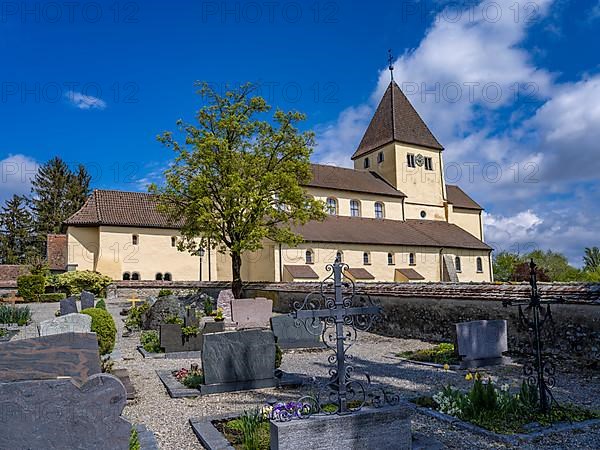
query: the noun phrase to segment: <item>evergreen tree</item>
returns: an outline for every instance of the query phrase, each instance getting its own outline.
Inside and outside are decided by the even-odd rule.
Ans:
[[[33,227],[33,221],[31,213],[27,208],[26,199],[15,194],[12,198],[6,201],[0,212],[0,226],[2,233],[0,240],[0,257],[3,264],[24,264],[28,258],[32,256],[35,252],[34,238],[32,233]]]

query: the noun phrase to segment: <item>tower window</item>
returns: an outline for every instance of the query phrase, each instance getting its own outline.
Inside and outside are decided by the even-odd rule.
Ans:
[[[337,215],[338,212],[337,207],[337,200],[333,198],[329,198],[326,200],[327,210],[328,214],[333,215]]]
[[[478,273],[483,273],[483,266],[481,257],[477,257],[476,262],[476,268]]]
[[[358,200],[351,200],[350,203],[350,208],[351,216],[354,217],[359,217],[360,215],[360,204]]]
[[[433,170],[433,166],[432,159],[431,157],[425,157],[424,159],[424,163],[425,169],[431,171]]]
[[[132,236],[132,245],[138,245],[139,241],[139,236],[135,234],[133,235]]]
[[[378,219],[383,219],[384,217],[384,207],[383,203],[379,202],[376,202],[374,206],[375,212],[375,217]]]
[[[394,265],[394,254],[392,253],[388,253],[387,258],[388,265]]]
[[[370,253],[368,252],[364,252],[363,255],[363,264],[365,265],[369,265],[370,263]]]
[[[311,250],[306,250],[305,257],[306,264],[313,264],[314,262],[313,255],[313,251]]]
[[[364,164],[364,168],[366,169],[370,167],[370,161],[368,157],[366,159],[365,157]]]
[[[410,154],[407,154],[407,166],[410,168],[414,168],[416,167],[415,160],[415,156],[416,155],[408,153]]]
[[[415,259],[415,255],[414,253],[410,253],[409,256],[409,265],[412,266],[416,265]]]
[[[382,163],[384,160],[384,154],[382,151],[378,153],[377,160],[378,163]]]
[[[456,272],[460,272],[462,271],[461,266],[461,261],[460,257],[456,256],[455,259],[455,266]]]
[[[176,247],[177,243],[177,239],[174,235],[172,238],[171,236],[171,247]]]

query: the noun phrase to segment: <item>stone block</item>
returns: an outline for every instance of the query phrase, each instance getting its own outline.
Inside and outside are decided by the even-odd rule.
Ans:
[[[73,314],[69,314],[41,322],[38,326],[40,336],[45,336],[66,333],[91,333],[91,325],[92,319],[90,315],[74,313]]]
[[[101,372],[97,338],[95,333],[65,333],[29,339],[16,340],[0,344],[0,382],[5,382],[38,379],[50,379],[58,377],[71,377],[78,382],[83,382],[93,375]]]
[[[264,380],[273,380],[275,367],[275,340],[272,332],[264,330],[247,330],[208,334],[204,335],[204,340],[202,352],[202,366],[206,385]]]
[[[277,344],[282,348],[304,348],[323,347],[322,338],[322,334],[323,326],[320,320],[307,319],[298,321],[289,315],[272,316],[271,323],[272,329],[276,338]]]
[[[81,308],[82,310],[92,308],[96,307],[95,306],[95,297],[93,293],[87,291],[83,291],[80,296]]]
[[[219,292],[217,300],[217,308],[221,308],[223,311],[223,315],[226,323],[232,323],[232,318],[231,301],[235,299],[231,289],[227,289]]]
[[[33,449],[56,450],[73,449],[128,450],[131,425],[121,415],[126,402],[126,392],[121,382],[110,374],[97,374],[89,378],[81,387],[69,379],[34,380],[0,383],[0,430],[0,449]]]
[[[347,415],[314,415],[309,418],[282,422],[270,421],[271,450],[283,450],[294,449],[299,447],[318,450],[342,450],[353,449],[376,450],[408,450],[412,449],[411,419],[412,407],[401,404],[397,406],[377,408],[365,408]]]
[[[497,364],[502,363],[503,353],[508,351],[507,328],[507,324],[506,320],[480,320],[476,321],[456,323],[456,330],[458,353],[461,357],[463,362],[463,366],[474,367],[478,367],[478,361],[482,365]]]
[[[60,314],[61,316],[74,313],[78,313],[77,304],[76,300],[77,301],[76,297],[69,297],[69,298],[61,300],[60,301]]]
[[[232,318],[235,323],[238,330],[252,328],[270,328],[270,320],[272,316],[272,309],[273,303],[271,299],[263,298],[258,298],[252,299],[235,299],[231,301]]]

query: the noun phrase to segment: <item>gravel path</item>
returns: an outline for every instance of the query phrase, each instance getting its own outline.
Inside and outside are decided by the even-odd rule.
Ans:
[[[155,373],[156,369],[178,369],[199,361],[144,359],[136,349],[139,341],[139,333],[127,338],[122,337],[123,323],[118,313],[122,305],[109,304],[109,310],[116,320],[119,330],[116,348],[123,358],[115,363],[115,368],[127,368],[137,392],[137,398],[127,404],[124,414],[132,423],[145,423],[156,435],[161,449],[168,450],[202,449],[188,423],[189,418],[239,411],[263,404],[268,397],[291,398],[298,397],[301,391],[269,389],[237,393],[220,394],[190,399],[171,399]],[[367,333],[361,333],[351,352],[357,371],[364,370],[371,374],[373,382],[393,387],[404,399],[437,392],[441,386],[449,383],[466,388],[471,384],[464,379],[465,371],[447,371],[401,361],[393,356],[396,352],[425,348],[431,345],[421,341],[383,337]],[[450,425],[417,413],[413,419],[413,431],[435,438],[451,449],[485,449],[510,447],[471,433],[455,429]],[[575,402],[600,409],[600,374],[562,374],[558,373],[557,386],[554,392],[559,401]],[[600,426],[583,432],[562,433],[548,436],[529,444],[519,445],[523,449],[600,449]],[[296,372],[318,377],[328,375],[327,351],[289,351],[284,354],[282,369],[289,372]],[[522,379],[519,366],[503,366],[491,370],[486,373],[501,384],[519,385]],[[53,317],[58,304],[37,304],[31,306],[34,313],[34,322]],[[30,326],[17,337],[30,337],[36,334],[35,326]]]

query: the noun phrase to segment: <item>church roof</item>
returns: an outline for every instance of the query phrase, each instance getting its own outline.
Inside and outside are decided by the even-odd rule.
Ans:
[[[404,193],[396,189],[377,174],[373,172],[343,168],[333,166],[316,164],[311,164],[313,177],[310,182],[305,185],[308,187],[314,187],[339,190],[367,193],[397,197],[407,197]]]
[[[443,221],[409,219],[404,221],[384,219],[376,219],[341,216],[328,216],[323,222],[311,221],[304,225],[295,227],[294,231],[303,236],[307,242],[325,242],[351,244],[386,245],[459,248],[479,250],[491,250],[491,247],[456,225]]]
[[[446,185],[448,201],[450,203],[456,208],[470,209],[477,210],[482,210],[483,208],[477,203],[467,194],[459,187],[454,185]]]
[[[387,144],[395,141],[408,144],[412,144],[439,150],[443,150],[442,146],[437,140],[396,83],[392,81],[386,90],[364,135],[352,159],[360,157]]]

